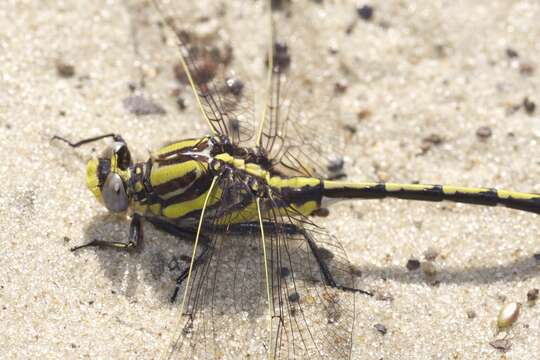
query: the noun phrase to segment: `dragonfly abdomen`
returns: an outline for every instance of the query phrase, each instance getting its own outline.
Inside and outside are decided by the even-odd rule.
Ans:
[[[449,201],[490,206],[502,205],[507,207],[535,213],[540,213],[540,194],[525,193],[491,188],[476,188],[446,185],[412,184],[387,183],[369,182],[359,183],[335,181],[324,181],[323,186],[323,199],[369,199],[396,198],[412,200],[433,201]]]

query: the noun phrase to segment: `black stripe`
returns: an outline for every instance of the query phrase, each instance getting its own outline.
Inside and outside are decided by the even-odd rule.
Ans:
[[[496,189],[490,189],[485,191],[476,193],[463,193],[457,192],[453,194],[446,194],[443,199],[462,203],[475,204],[487,206],[495,206],[502,200],[498,198]]]
[[[381,199],[387,197],[388,193],[385,189],[384,183],[380,183],[372,187],[359,189],[357,188],[345,187],[326,189],[323,188],[323,197],[333,198],[348,199],[352,198],[375,199]]]
[[[159,185],[154,186],[154,190],[157,195],[165,195],[169,193],[177,190],[186,187],[192,183],[197,179],[197,170],[195,169],[182,176],[171,180]],[[191,189],[186,189],[189,190]]]
[[[312,186],[306,185],[302,187],[298,188],[290,187],[285,187],[280,189],[280,197],[283,202],[285,206],[292,204],[298,207],[310,201],[315,201],[319,205],[320,205],[323,193],[323,185],[321,180],[318,185]]]
[[[196,180],[193,184],[188,190],[183,193],[173,197],[169,199],[164,199],[160,198],[159,202],[160,202],[163,208],[173,205],[177,203],[189,201],[193,200],[197,198],[203,194],[209,189],[212,182],[213,178],[207,174],[205,174]]]

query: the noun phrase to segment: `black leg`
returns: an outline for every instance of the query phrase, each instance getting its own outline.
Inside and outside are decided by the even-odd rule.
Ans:
[[[180,227],[169,222],[155,217],[145,217],[145,220],[151,223],[155,227],[159,230],[163,231],[169,234],[186,240],[193,241],[196,235],[196,229],[192,228],[185,227],[185,228]],[[201,236],[202,239],[206,241],[207,237]]]
[[[187,266],[182,272],[178,278],[177,277],[175,289],[170,299],[171,303],[175,302],[179,292],[181,286],[184,281],[186,280],[189,273],[189,266]],[[194,270],[201,264],[205,261],[205,257],[207,254],[210,247],[211,246],[204,246],[202,251],[195,259],[193,263],[193,266],[192,271]]]
[[[74,148],[78,147],[82,145],[100,140],[106,138],[110,137],[114,139],[115,141],[119,141],[124,142],[124,141],[120,135],[112,133],[108,133],[110,134],[106,134],[82,140],[74,143],[62,137],[55,135],[51,138],[51,141],[55,140],[59,140],[64,142],[68,144],[70,146]]]
[[[144,218],[154,225],[158,229],[171,235],[192,241],[196,238],[196,230],[191,228],[183,228],[166,221],[153,217]],[[202,250],[200,254],[194,260],[192,271],[194,271],[197,267],[203,263],[210,247],[210,240],[205,236],[201,234],[200,239]],[[170,299],[171,303],[175,302],[182,284],[186,280],[189,273],[189,265],[181,272],[176,281],[176,285],[173,293]]]
[[[99,240],[95,239],[89,243],[78,246],[71,248],[71,251],[76,251],[84,248],[91,247],[100,247],[104,248],[106,247],[120,249],[125,250],[135,249],[142,242],[143,236],[141,220],[141,216],[137,214],[134,214],[131,221],[130,226],[128,240],[127,242],[112,242]]]
[[[279,225],[281,230],[290,235],[300,234],[305,238],[312,253],[316,260],[320,270],[323,275],[325,281],[328,286],[340,289],[346,291],[358,292],[366,295],[373,296],[371,292],[360,289],[353,288],[341,285],[336,282],[326,262],[320,254],[316,243],[309,233],[300,227],[289,223]],[[223,231],[227,231],[234,234],[241,234],[247,231],[260,231],[260,226],[258,222],[252,222],[248,223],[236,224],[229,225],[223,228]],[[272,222],[263,222],[264,231],[268,234],[275,233],[276,224]]]
[[[309,233],[305,230],[299,229],[302,234],[308,243],[309,247],[317,262],[327,285],[341,290],[361,293],[366,295],[373,296],[373,293],[360,289],[353,288],[337,284],[325,261],[321,256],[318,250],[318,248],[315,242]]]

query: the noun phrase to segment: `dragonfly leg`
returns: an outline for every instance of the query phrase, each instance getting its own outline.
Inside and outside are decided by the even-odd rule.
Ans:
[[[169,234],[178,237],[190,240],[194,239],[196,235],[196,230],[188,227],[184,228],[158,218],[151,217],[147,217],[146,220],[153,224],[156,228]],[[205,260],[205,257],[210,247],[208,238],[202,235],[201,236],[201,244],[203,244],[201,253],[194,259],[192,272],[197,266],[202,264]],[[187,266],[177,278],[174,291],[170,299],[171,303],[174,303],[177,297],[182,284],[186,280],[189,273],[189,266]]]
[[[280,230],[290,235],[302,235],[307,242],[310,249],[315,259],[324,278],[325,283],[329,286],[346,291],[356,292],[371,296],[374,296],[371,292],[338,284],[335,279],[324,258],[322,257],[315,241],[309,232],[296,225],[288,223],[282,226]],[[256,222],[250,222],[239,224],[230,225],[226,228],[229,232],[241,234],[247,231],[260,231],[260,224]],[[271,234],[276,231],[276,224],[271,222],[263,222],[264,231],[268,234]]]
[[[106,241],[95,239],[88,243],[78,246],[71,248],[71,251],[77,251],[84,248],[90,247],[113,248],[124,250],[129,250],[137,248],[142,242],[143,238],[143,234],[141,220],[141,216],[137,214],[134,214],[131,221],[130,226],[128,238],[128,242],[114,242]]]
[[[76,148],[82,145],[100,140],[106,138],[111,138],[115,141],[125,142],[120,135],[112,133],[110,133],[106,134],[81,140],[77,142],[71,142],[71,141],[57,135],[54,135],[51,139],[51,141],[58,140],[66,143],[71,147]]]
[[[365,290],[355,288],[342,285],[337,283],[334,278],[326,262],[321,255],[315,242],[310,233],[302,229],[297,230],[303,235],[307,242],[309,247],[319,266],[320,270],[323,275],[325,281],[328,286],[332,287],[346,291],[356,292],[367,295],[373,296],[373,293]]]
[[[171,303],[175,302],[182,284],[185,281],[189,274],[190,266],[187,266],[178,277],[176,281],[176,285],[173,294],[170,299]],[[203,246],[201,253],[194,259],[192,271],[196,269],[195,268],[203,263],[210,247],[211,246]]]

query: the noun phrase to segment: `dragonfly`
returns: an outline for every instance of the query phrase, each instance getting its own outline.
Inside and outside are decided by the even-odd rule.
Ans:
[[[269,30],[267,55],[266,94],[256,128],[251,131],[240,122],[231,104],[237,100],[236,91],[222,92],[223,85],[208,77],[189,44],[188,39],[163,12],[158,2],[153,4],[175,37],[179,51],[179,59],[202,118],[208,126],[209,134],[173,142],[153,152],[146,161],[134,161],[127,143],[120,134],[110,133],[73,142],[59,136],[53,137],[75,148],[104,139],[112,139],[111,143],[100,156],[88,162],[86,170],[87,187],[101,204],[111,213],[126,215],[130,220],[128,239],[124,243],[97,239],[72,249],[76,251],[89,247],[134,249],[143,241],[143,224],[147,222],[167,233],[192,241],[193,247],[188,266],[180,272],[170,300],[180,302],[179,323],[164,358],[236,358],[241,357],[287,359],[322,358],[351,359],[356,296],[373,294],[357,286],[359,275],[339,241],[315,221],[317,215],[324,215],[327,208],[338,201],[392,198],[438,202],[449,201],[490,206],[501,205],[526,212],[540,213],[540,195],[513,191],[448,185],[359,182],[331,179],[319,172],[320,165],[309,160],[318,156],[300,148],[297,144],[309,142],[310,138],[299,141],[287,134],[288,120],[280,105],[287,66],[281,55],[286,47],[277,41],[271,5],[268,0],[266,12]],[[245,343],[231,342],[229,337],[233,332],[255,341],[247,349]]]

